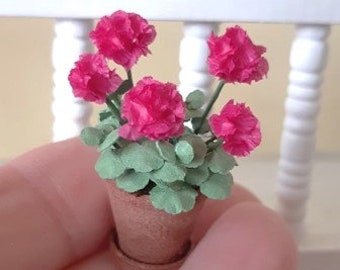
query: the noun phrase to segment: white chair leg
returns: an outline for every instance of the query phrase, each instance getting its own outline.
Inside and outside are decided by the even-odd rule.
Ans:
[[[320,90],[323,69],[326,63],[327,46],[326,42],[329,31],[329,26],[325,25],[298,25],[296,31],[296,36],[292,45],[290,59],[291,70],[289,78],[288,94],[285,105],[286,113],[281,141],[277,192],[279,203],[279,211],[290,227],[293,233],[298,238],[302,237],[303,227],[303,222],[306,212],[306,202],[309,195],[309,188],[311,179],[312,161],[315,145],[315,140],[316,122],[319,108]]]
[[[53,41],[52,62],[54,70],[53,79],[54,83],[52,109],[54,119],[53,126],[53,141],[58,141],[79,135],[81,130],[88,122],[92,110],[92,106],[79,99],[74,98],[68,80],[68,76],[70,69],[74,66],[74,62],[78,59],[80,54],[84,52],[90,52],[91,46],[88,40],[88,33],[92,28],[93,24],[92,20],[81,20],[61,19],[55,21],[55,36]]]
[[[207,40],[213,30],[217,29],[218,24],[214,23],[208,23],[186,22],[183,27],[184,35],[180,45],[179,61],[181,70],[179,76],[180,84],[179,89],[184,98],[193,90],[200,89],[208,96],[211,85],[213,81],[212,77],[208,74],[207,65],[207,59],[209,52]]]

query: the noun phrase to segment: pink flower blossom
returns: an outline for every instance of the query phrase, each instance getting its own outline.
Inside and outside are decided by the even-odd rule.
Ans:
[[[157,81],[150,77],[144,77],[125,95],[122,105],[122,117],[129,121],[119,129],[119,134],[120,136],[129,140],[137,140],[143,136],[151,140],[165,140],[174,137],[180,136],[184,131],[185,105],[180,94],[177,90],[175,85],[171,83],[164,83]]]
[[[99,50],[99,52],[109,59],[111,59],[118,64],[123,66],[126,70],[130,70],[133,65],[137,62],[141,55],[146,55],[150,52],[148,48],[155,38],[156,34],[154,26],[148,24],[146,20],[137,14],[133,13],[127,13],[123,11],[118,11],[109,16],[105,16],[101,18],[96,27],[90,34],[90,37]]]
[[[75,63],[75,67],[70,71],[68,78],[70,83],[72,87],[74,96],[82,98],[87,101],[94,102],[99,104],[104,103],[107,96],[111,93],[115,91],[122,82],[122,80],[116,72],[110,70],[103,56],[99,54],[82,54],[79,60]]]
[[[262,56],[266,51],[266,47],[254,45],[245,31],[238,26],[226,29],[226,33],[218,38],[213,32],[208,40],[208,45],[210,50],[210,54],[208,57],[208,69],[211,74],[227,82],[234,83],[236,82],[249,84],[253,81],[260,81],[267,73],[269,68],[267,60]]]
[[[220,115],[215,114],[210,117],[209,121],[212,131],[217,138],[221,138],[224,140],[223,145],[224,150],[232,155],[239,156],[246,156],[256,147],[260,144],[261,138],[261,134],[259,121],[253,114],[249,108],[245,106],[245,103],[238,103],[234,104],[234,100],[230,100],[222,109]]]

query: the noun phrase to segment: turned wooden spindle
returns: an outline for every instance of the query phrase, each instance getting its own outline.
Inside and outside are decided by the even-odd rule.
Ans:
[[[91,51],[91,46],[88,37],[89,30],[92,30],[93,24],[93,20],[83,20],[57,19],[54,26],[55,34],[52,51],[52,64],[54,69],[53,78],[54,85],[53,90],[53,94],[52,111],[54,119],[53,122],[53,141],[58,141],[79,135],[80,132],[84,126],[88,125],[88,121],[91,114],[92,108],[90,104],[80,99],[74,97],[68,81],[68,75],[75,62],[79,59],[80,54]]]
[[[218,24],[214,23],[208,23],[186,22],[183,27],[184,36],[183,37],[180,44],[180,56],[179,54],[180,71],[179,78],[180,82],[179,89],[184,98],[192,91],[198,89],[202,90],[206,96],[209,96],[209,91],[214,79],[208,74],[207,63],[207,59],[209,52],[207,40],[212,31],[217,29]]]
[[[298,25],[296,31],[296,36],[291,49],[290,60],[291,70],[289,76],[288,94],[285,104],[286,113],[282,132],[279,166],[277,193],[279,201],[279,211],[290,227],[298,239],[302,233],[304,218],[306,214],[306,202],[308,198],[311,180],[312,158],[315,146],[315,137],[317,116],[319,111],[320,87],[322,80],[322,72],[326,62],[327,46],[326,41],[329,30],[329,26],[317,25]]]

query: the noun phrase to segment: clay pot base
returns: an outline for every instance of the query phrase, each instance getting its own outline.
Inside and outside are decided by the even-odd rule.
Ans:
[[[186,252],[181,258],[174,262],[167,264],[149,264],[137,261],[125,255],[119,248],[116,242],[116,237],[114,237],[111,247],[114,259],[114,263],[116,267],[115,270],[178,270],[184,262],[186,258],[189,253],[191,245],[188,245],[188,248]]]

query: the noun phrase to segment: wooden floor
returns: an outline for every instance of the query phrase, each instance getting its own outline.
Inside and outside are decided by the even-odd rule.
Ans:
[[[340,157],[323,156],[315,159],[313,171],[313,178],[311,188],[311,194],[307,205],[308,209],[307,217],[305,223],[305,232],[299,244],[300,254],[300,266],[299,270],[340,270]],[[275,197],[275,185],[277,170],[277,157],[251,160],[239,160],[240,166],[234,170],[234,179],[251,190],[268,206],[275,209],[277,205]]]

